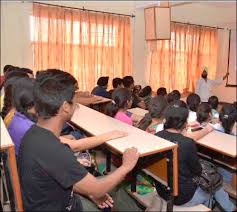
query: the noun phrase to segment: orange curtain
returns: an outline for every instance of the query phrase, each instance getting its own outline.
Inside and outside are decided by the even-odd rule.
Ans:
[[[215,78],[217,65],[217,51],[218,45],[217,30],[212,28],[203,27],[191,25],[171,23],[171,40],[148,41],[147,70],[149,83],[155,91],[159,87],[166,87],[168,91],[175,89],[182,91],[194,91],[196,82],[200,77],[202,69],[204,66],[208,67],[209,73],[208,72],[209,78]]]
[[[33,47],[34,67],[34,71],[50,68],[56,68],[64,70],[72,74],[78,81],[80,90],[91,90],[96,84],[97,79],[101,76],[109,76],[111,79],[115,77],[121,77],[127,75],[132,75],[131,28],[130,18],[121,16],[70,9],[57,6],[51,6],[33,3],[33,15],[31,18],[31,23],[33,30],[31,34]]]

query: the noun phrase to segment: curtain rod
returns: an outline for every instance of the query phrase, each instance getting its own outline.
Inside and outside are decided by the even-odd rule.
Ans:
[[[203,25],[193,24],[187,22],[187,23],[180,22],[174,21],[170,21],[173,23],[184,24],[197,26],[211,28],[218,29],[222,29],[222,30],[225,28],[216,27]]]
[[[134,14],[130,15],[126,14],[115,13],[102,11],[87,9],[86,10],[83,5],[83,8],[72,7],[60,5],[56,5],[47,3],[43,3],[34,1],[32,2],[35,3],[49,6],[60,7],[70,9],[79,10],[91,12],[101,13],[114,15],[125,16],[134,18],[135,16]]]

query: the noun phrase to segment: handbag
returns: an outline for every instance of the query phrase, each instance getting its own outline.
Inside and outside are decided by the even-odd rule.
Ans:
[[[220,188],[222,187],[223,183],[223,178],[221,174],[219,172],[218,174],[217,168],[215,165],[210,162],[200,159],[200,163],[202,167],[202,171],[201,176],[194,177],[193,179],[194,181],[200,188],[208,193],[212,194]]]

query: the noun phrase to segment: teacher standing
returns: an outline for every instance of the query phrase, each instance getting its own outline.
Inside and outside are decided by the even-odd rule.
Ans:
[[[212,96],[212,86],[216,85],[220,85],[223,81],[224,80],[226,79],[229,74],[228,72],[222,79],[215,80],[211,80],[207,78],[208,74],[208,72],[206,68],[205,67],[202,73],[201,78],[197,81],[196,85],[196,89],[195,92],[200,96],[201,100],[201,102],[208,102],[209,97]]]

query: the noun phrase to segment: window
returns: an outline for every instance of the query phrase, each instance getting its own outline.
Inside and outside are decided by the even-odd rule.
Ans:
[[[67,71],[73,75],[78,81],[79,86],[81,90],[91,90],[96,84],[97,79],[102,76],[109,76],[110,78],[119,77],[132,74],[131,57],[131,18],[101,13],[94,13],[78,10],[74,10],[62,7],[43,5],[39,3],[33,3],[33,14],[30,18],[30,36],[33,49],[34,67],[34,71],[52,68],[61,69]]]
[[[164,40],[152,42],[148,42],[147,70],[150,75],[149,82],[155,91],[159,87],[165,87],[169,90],[177,89],[181,91],[185,90],[194,91],[195,85],[197,80],[200,76],[201,70],[203,66],[209,67],[209,78],[215,78],[217,58],[217,30],[203,27],[179,24],[171,24],[171,40]]]
[[[89,31],[88,33],[89,27],[89,23],[85,22],[73,21],[73,24],[72,22],[68,20],[65,25],[65,40],[63,41],[67,44],[80,45],[89,45],[91,42],[91,45],[114,47],[116,44],[118,37],[119,36],[116,36],[118,30],[116,26],[99,24],[98,25],[94,24],[91,24],[90,35],[89,37]],[[42,36],[40,39],[38,36],[39,32],[35,31],[35,19],[37,19],[33,16],[30,16],[30,34],[31,42],[43,42],[47,43],[48,41],[48,27],[50,23],[53,27],[57,25],[57,20],[55,19],[50,19],[50,21],[46,18],[40,18],[40,20],[42,27],[40,30],[42,30]],[[73,33],[72,38],[73,36],[72,43],[71,43],[71,32]],[[56,42],[56,40],[52,41],[50,42]]]

